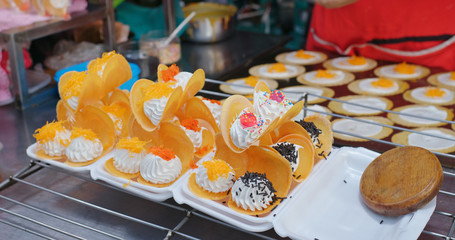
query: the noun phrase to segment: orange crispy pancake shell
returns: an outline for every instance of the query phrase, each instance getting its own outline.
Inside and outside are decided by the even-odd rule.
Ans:
[[[197,69],[193,74],[186,86],[183,90],[183,94],[181,100],[179,104],[179,107],[184,105],[188,100],[196,95],[203,87],[205,83],[205,72],[201,69]],[[163,82],[162,78],[162,74],[161,71],[164,71],[168,69],[167,65],[161,64],[158,67],[157,75],[158,79],[159,82]]]
[[[284,123],[280,126],[276,128],[270,133],[271,137],[273,143],[277,143],[279,139],[280,139],[290,134],[296,134],[311,140],[311,138],[307,131],[299,124],[292,120],[288,120],[288,121]]]
[[[115,54],[109,58],[105,64],[102,74],[101,78],[102,86],[103,86],[102,91],[98,94],[102,93],[102,97],[106,96],[110,92],[121,85],[132,77],[132,72],[130,67],[126,59],[122,55],[113,53]],[[100,59],[94,59],[88,63],[89,75],[95,75],[99,78],[98,73],[90,71],[92,69],[96,69],[96,65],[100,64]]]
[[[193,159],[193,153],[194,149],[193,145],[191,141],[187,136],[185,132],[180,127],[175,124],[168,122],[164,122],[166,123],[162,123],[157,131],[159,135],[158,141],[152,143],[156,146],[163,146],[172,150],[179,158],[182,164],[182,170],[179,176],[173,181],[169,183],[161,184],[157,184],[146,181],[141,175],[137,179],[139,183],[151,186],[158,187],[166,187],[171,185],[185,173],[189,170]]]
[[[276,127],[280,126],[285,122],[292,119],[299,114],[304,105],[304,102],[302,101],[295,103],[286,113],[281,116],[279,121],[276,123]],[[271,91],[268,87],[264,81],[258,81],[255,86],[254,91],[256,94],[260,91],[265,92],[269,92]]]
[[[135,115],[130,115],[130,117],[127,124],[128,136],[131,137],[138,137],[138,139],[142,141],[156,142],[160,141],[158,140],[159,138],[158,131],[147,131],[143,129],[134,116]],[[148,143],[147,145],[145,146],[150,147]]]
[[[278,197],[286,197],[290,188],[292,180],[291,173],[291,168],[289,162],[272,148],[271,147],[257,146],[251,146],[244,152],[247,157],[247,171],[253,172],[264,173],[273,186],[276,191],[275,195]],[[259,211],[254,211],[246,210],[236,205],[231,196],[230,200],[228,202],[229,207],[238,212],[249,215],[258,215],[268,213],[282,201],[278,200],[264,209]]]
[[[230,129],[234,121],[237,117],[242,111],[243,109],[248,108],[250,112],[255,112],[252,104],[246,97],[239,95],[234,95],[226,99],[222,107],[220,119],[220,124],[221,132],[227,144],[233,151],[237,152],[241,152],[246,150],[238,147],[232,142],[230,135]],[[267,135],[271,131],[276,127],[280,119],[278,118],[271,122],[267,127],[262,133],[258,140],[263,136]]]
[[[140,177],[140,172],[134,173],[125,173],[118,170],[114,165],[114,160],[115,159],[111,158],[110,159],[106,161],[104,166],[107,172],[114,176],[127,179],[133,179],[138,177],[139,175]]]
[[[64,101],[60,99],[57,103],[56,108],[56,116],[58,121],[64,122],[64,125],[67,129],[71,129],[73,124],[74,124],[75,118],[75,113],[68,108]]]
[[[151,121],[145,114],[143,110],[143,102],[144,94],[142,89],[152,87],[155,83],[149,80],[145,79],[141,79],[136,81],[132,87],[130,97],[130,102],[132,111],[137,121],[145,131],[153,131],[157,127]],[[165,121],[171,119],[177,111],[179,107],[179,102],[182,95],[182,91],[181,87],[177,87],[171,94],[168,99],[167,103],[161,118],[160,123]]]
[[[299,154],[299,164],[292,176],[295,182],[301,182],[307,178],[311,172],[314,164],[314,150],[315,152],[314,146],[310,139],[297,134],[289,134],[278,140],[278,143],[287,142],[303,147],[298,150]]]
[[[92,106],[86,106],[76,113],[75,118],[76,121],[74,125],[75,127],[79,127],[85,129],[90,129],[96,134],[98,138],[101,142],[103,146],[103,151],[101,155],[97,158],[92,161],[78,163],[67,161],[65,162],[72,166],[84,166],[88,165],[97,160],[112,150],[113,146],[115,142],[115,130],[114,125],[110,117],[104,112],[100,109],[96,107]]]
[[[304,121],[309,122],[313,122],[317,128],[321,130],[322,132],[319,136],[319,141],[322,145],[320,148],[316,147],[315,150],[315,164],[320,160],[328,156],[332,149],[333,139],[333,134],[330,121],[326,118],[320,115],[312,115],[305,118]]]
[[[216,121],[209,109],[204,103],[201,98],[195,97],[191,97],[186,103],[183,109],[178,116],[180,120],[181,119],[196,118],[204,120],[210,124],[212,129],[214,130],[214,134],[220,132],[220,129],[216,123]]]

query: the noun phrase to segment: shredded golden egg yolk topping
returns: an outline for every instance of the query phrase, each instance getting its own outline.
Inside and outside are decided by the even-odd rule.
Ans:
[[[193,131],[197,132],[201,131],[201,127],[199,126],[199,122],[197,120],[193,119],[186,119],[182,121],[181,120],[181,125],[187,129],[189,130],[193,130]]]
[[[52,141],[55,137],[57,132],[62,131],[66,130],[65,129],[61,122],[53,122],[49,123],[47,122],[44,126],[35,130],[35,134],[33,134],[33,138],[34,136],[38,143],[46,143],[44,142]],[[60,139],[60,143],[64,144],[65,143],[61,140]]]
[[[286,68],[284,64],[280,63],[275,63],[274,65],[273,63],[271,67],[269,67],[268,72],[273,73],[271,72],[276,72],[280,73],[282,72],[286,72]]]
[[[314,58],[314,56],[305,52],[305,51],[301,49],[297,51],[295,55],[295,57],[299,58],[306,59]]]
[[[403,74],[413,74],[415,72],[416,66],[411,64],[407,64],[406,62],[402,62],[404,63],[397,64],[394,69],[397,72]]]
[[[144,93],[144,101],[151,99],[159,99],[163,97],[169,97],[169,95],[173,92],[173,88],[169,86],[171,85],[171,83],[166,83],[156,82],[158,83],[154,83],[152,86],[143,89]]]
[[[123,117],[123,116],[125,113],[126,109],[119,104],[118,103],[114,103],[110,105],[103,105],[101,108],[104,112],[109,113],[119,118]]]
[[[394,82],[391,80],[386,78],[382,78],[380,77],[379,79],[371,82],[371,85],[374,87],[385,88],[389,88],[394,86]]]
[[[161,158],[166,161],[167,161],[171,160],[175,158],[175,154],[171,149],[160,147],[162,146],[156,146],[158,147],[153,146],[151,147],[150,147],[148,151],[153,154],[160,157]]]
[[[205,98],[204,97],[201,99],[206,100],[212,103],[212,104],[216,104],[221,105],[221,102],[217,100]]]
[[[86,139],[94,141],[92,140],[94,140],[98,138],[96,134],[90,129],[86,129],[75,127],[74,127],[71,132],[71,139],[75,139],[82,136],[83,137]]]
[[[72,97],[75,96],[79,96],[82,85],[87,75],[87,72],[74,72],[70,79],[68,79],[62,87],[63,94],[62,99],[67,100]]]
[[[107,62],[115,55],[116,55],[116,52],[114,51],[110,51],[112,52],[107,52],[103,53],[101,58],[98,58],[94,60],[96,62],[92,65],[93,64],[89,64],[89,68],[88,71],[90,72],[94,72],[99,73],[97,72],[102,71]]]
[[[247,85],[252,86],[254,87],[257,83],[259,79],[258,77],[254,76],[250,76],[244,79],[244,80]]]
[[[316,77],[319,78],[333,78],[337,75],[336,74],[332,73],[330,73],[326,70],[317,70]]]
[[[453,72],[451,72],[450,80],[455,80],[455,71]]]
[[[362,56],[358,56],[354,55],[352,56],[348,59],[347,60],[348,63],[352,65],[363,65],[367,63],[366,59]]]
[[[202,162],[202,164],[207,170],[208,179],[211,181],[216,181],[220,176],[223,177],[227,178],[229,173],[233,171],[233,170],[226,162],[219,159],[213,159],[206,161]]]
[[[164,82],[173,81],[177,81],[174,77],[180,72],[179,69],[179,67],[175,65],[177,64],[173,64],[166,70],[162,70],[161,73],[162,79]]]
[[[126,149],[130,152],[135,153],[139,153],[143,151],[145,146],[147,142],[139,140],[138,137],[133,137],[135,138],[123,138],[119,139],[118,143],[116,144],[116,148],[119,149]]]
[[[442,90],[439,88],[427,88],[425,92],[425,96],[433,98],[438,98],[443,97],[446,93]]]

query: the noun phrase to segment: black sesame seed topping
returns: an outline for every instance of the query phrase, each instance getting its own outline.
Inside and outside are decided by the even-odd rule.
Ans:
[[[221,202],[224,204],[227,202],[225,201]]]
[[[286,142],[278,143],[278,144],[272,147],[276,150],[291,163],[297,163],[297,158],[298,153],[297,153],[295,145],[291,143]]]
[[[317,128],[315,124],[312,122],[307,122],[303,120],[299,120],[301,121],[296,121],[296,123],[297,123],[303,127],[308,133],[313,141],[317,139],[317,142],[319,142],[319,136],[322,132],[321,130]]]
[[[277,205],[274,207],[273,208],[271,211],[274,211],[278,205]]]
[[[383,222],[383,220],[381,220],[380,223],[381,225]]]
[[[346,182],[348,181],[344,180],[343,179],[344,183],[348,183]]]

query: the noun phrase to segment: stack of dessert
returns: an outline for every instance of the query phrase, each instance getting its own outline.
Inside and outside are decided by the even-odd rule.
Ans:
[[[192,171],[186,184],[194,195],[216,201],[225,199],[228,207],[245,214],[257,215],[269,212],[286,197],[291,187],[303,181],[309,174],[316,163],[330,154],[333,140],[330,122],[325,118],[318,115],[309,117],[297,122],[293,121],[303,107],[303,102],[291,103],[281,91],[270,90],[264,82],[258,81],[255,86],[253,102],[241,95],[234,95],[221,102],[194,96],[204,87],[205,73],[201,68],[192,73],[180,71],[177,66],[158,65],[157,82],[141,79],[134,84],[130,92],[119,90],[120,85],[132,76],[126,59],[114,52],[110,52],[90,62],[86,72],[69,72],[63,75],[59,82],[59,91],[61,98],[57,105],[57,120],[36,130],[37,154],[40,158],[63,162],[73,167],[90,165],[111,151],[113,157],[105,161],[103,167],[111,175],[149,186],[163,188],[171,185],[188,171]]]

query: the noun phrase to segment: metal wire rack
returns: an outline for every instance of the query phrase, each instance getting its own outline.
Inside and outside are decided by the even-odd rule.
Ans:
[[[86,174],[72,173],[37,160],[32,160],[28,166],[0,184],[0,230],[10,231],[14,230],[19,238],[34,239],[138,239],[151,237],[138,237],[138,235],[126,235],[116,229],[115,224],[126,224],[132,228],[141,230],[148,229],[153,232],[153,239],[199,239],[204,237],[193,231],[188,231],[187,225],[191,225],[190,220],[197,218],[201,221],[207,221],[213,226],[221,226],[228,229],[229,234],[240,234],[239,239],[245,238],[252,239],[273,239],[280,238],[272,230],[262,233],[249,232],[209,216],[190,207],[178,204],[172,201],[156,202],[145,200],[149,204],[153,204],[153,208],[160,208],[167,216],[175,216],[175,221],[171,224],[165,223],[161,220],[149,219],[140,214],[126,214],[124,210],[108,204],[98,202],[95,197],[84,194],[73,194],[65,189],[70,188],[74,190],[75,186],[66,186],[62,188],[59,184],[69,178],[79,183],[79,186],[90,184],[91,188],[99,189],[99,192],[93,192],[93,195],[111,193],[127,195],[129,200],[142,198],[135,194],[99,181],[94,181]],[[438,205],[425,229],[419,239],[455,239],[455,205],[455,174],[452,169],[444,168],[445,184],[438,194]],[[86,216],[107,215],[116,220],[112,223],[101,224],[88,218],[77,218],[54,208],[41,207],[40,201],[45,201],[50,198],[60,210],[62,202],[71,202],[72,208],[78,209],[82,212],[94,212]],[[363,120],[333,113],[322,112],[308,108],[305,103],[304,116],[309,111],[341,118],[345,118],[361,122],[366,122]],[[380,143],[395,146],[401,146],[392,142],[374,139],[342,131],[334,131],[339,133],[366,139]],[[199,93],[220,97],[227,97],[231,95],[212,91],[202,90]],[[409,129],[379,123],[380,126],[405,131],[420,133]],[[335,101],[339,100],[309,93],[302,93],[302,99],[306,99],[310,95]],[[43,175],[53,176],[54,181],[50,184],[48,178],[45,183],[41,179]],[[436,155],[455,159],[454,154],[445,154],[434,152]],[[218,84],[236,84],[207,79],[206,81]],[[360,105],[367,108],[384,111],[373,107]],[[27,191],[19,190],[18,186],[27,188]],[[421,117],[430,120],[437,120],[430,117]],[[401,113],[385,110],[387,112],[400,114]],[[433,137],[439,136],[423,133]],[[451,124],[455,123],[451,121],[444,121]],[[439,204],[444,206],[438,208]]]

